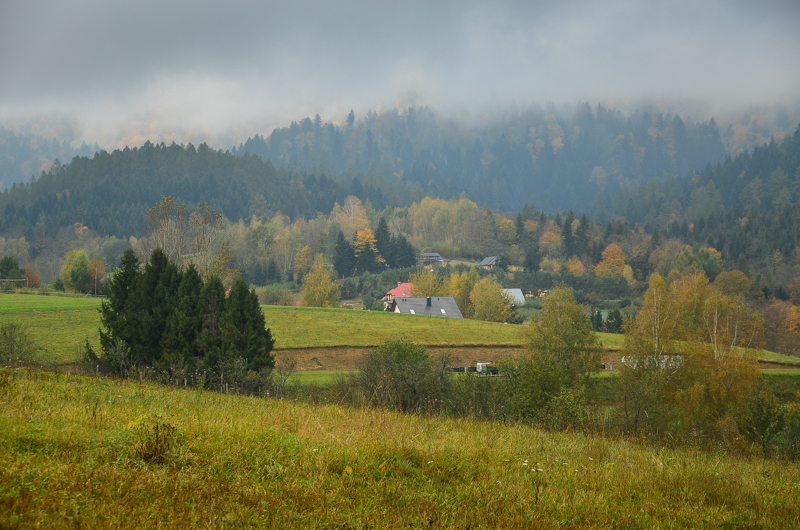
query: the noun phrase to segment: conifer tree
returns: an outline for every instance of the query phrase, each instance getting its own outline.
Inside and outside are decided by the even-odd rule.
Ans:
[[[108,298],[102,302],[100,310],[102,327],[99,332],[101,347],[107,351],[118,341],[122,341],[129,345],[137,339],[139,334],[138,317],[135,294],[139,276],[139,262],[133,250],[129,247],[123,255],[119,266],[114,272],[108,284]]]
[[[258,371],[264,368],[272,368],[274,364],[274,359],[270,352],[274,345],[270,330],[266,328],[265,319],[258,302],[258,298],[254,290],[250,290],[244,280],[238,279],[234,284],[229,293],[226,307],[221,320],[221,330],[222,348],[227,358],[240,357],[246,360],[248,370]]]
[[[205,284],[201,292],[200,303],[202,310],[202,320],[197,342],[199,353],[203,356],[205,364],[208,368],[216,368],[221,360],[222,348],[221,320],[226,308],[225,290],[221,280],[217,277],[212,277]]]
[[[355,266],[355,253],[353,247],[340,231],[338,234],[334,251],[334,268],[340,277],[346,277],[351,274]]]

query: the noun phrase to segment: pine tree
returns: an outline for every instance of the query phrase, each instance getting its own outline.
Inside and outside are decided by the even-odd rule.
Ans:
[[[195,367],[195,359],[198,355],[196,340],[201,328],[202,320],[202,307],[200,302],[203,283],[195,267],[192,263],[181,276],[180,284],[178,289],[177,298],[172,310],[167,319],[161,342],[163,363],[171,367],[183,366],[187,368]]]
[[[393,254],[393,249],[395,241],[390,232],[386,219],[381,216],[379,220],[377,228],[374,235],[376,248],[378,253],[390,267],[395,267],[395,260]]]
[[[140,314],[139,340],[130,345],[133,358],[138,365],[155,365],[160,359],[160,344],[167,320],[175,300],[180,282],[180,276],[176,267],[159,248],[152,253],[150,260],[145,266],[136,290],[137,304]]]
[[[219,277],[211,277],[201,290],[200,303],[202,310],[202,319],[200,331],[197,341],[199,352],[204,359],[204,363],[209,369],[217,368],[222,358],[222,345],[221,320],[226,308],[225,289]]]
[[[138,340],[139,335],[138,316],[135,293],[139,277],[139,262],[132,249],[128,248],[123,255],[119,266],[114,272],[108,284],[108,298],[102,302],[100,310],[101,318],[100,343],[103,350],[108,351],[119,340],[129,345]]]
[[[334,268],[340,277],[346,277],[352,274],[352,272],[355,266],[355,252],[352,245],[351,245],[340,231],[338,234],[334,251]]]
[[[230,290],[224,313],[221,320],[221,330],[222,348],[227,359],[240,357],[246,360],[248,370],[257,371],[274,366],[274,359],[270,352],[274,345],[270,330],[266,328],[265,319],[258,302],[258,298],[254,290],[250,290],[244,281],[238,279]]]
[[[268,263],[265,276],[266,282],[268,284],[280,283],[282,279],[281,273],[274,258],[271,258]]]

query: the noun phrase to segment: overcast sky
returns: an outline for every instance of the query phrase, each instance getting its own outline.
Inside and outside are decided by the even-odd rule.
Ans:
[[[3,0],[0,4],[0,124],[18,122],[32,116],[66,116],[79,125],[82,138],[108,145],[166,139],[207,138],[218,145],[319,113],[326,120],[340,121],[352,107],[359,113],[378,106],[426,104],[438,112],[474,112],[515,102],[520,105],[587,101],[686,100],[716,109],[780,103],[796,107],[800,101],[800,1],[739,1],[506,1],[337,2],[189,1],[70,1]]]

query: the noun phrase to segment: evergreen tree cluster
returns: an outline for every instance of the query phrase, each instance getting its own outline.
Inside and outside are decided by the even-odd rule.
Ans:
[[[363,252],[357,256],[355,247],[344,236],[340,231],[336,238],[333,256],[334,269],[340,277],[351,277],[355,272],[363,273],[378,270],[384,266],[395,269],[413,267],[417,262],[416,253],[413,247],[402,234],[396,236],[390,232],[386,219],[381,217],[374,235],[377,254],[373,252]],[[377,257],[383,258],[383,264]]]
[[[102,327],[99,340],[107,358],[116,364],[115,369],[121,372],[130,367],[153,367],[171,373],[201,368],[219,374],[235,369],[258,373],[271,369],[275,365],[271,352],[274,342],[255,293],[240,279],[227,293],[220,279],[215,276],[204,282],[192,264],[182,273],[158,248],[142,268],[133,250],[128,249],[108,284],[108,298],[100,308]],[[114,358],[122,349],[125,353],[124,358]]]

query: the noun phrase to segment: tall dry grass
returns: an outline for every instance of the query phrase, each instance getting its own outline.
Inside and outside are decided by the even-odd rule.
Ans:
[[[638,444],[575,433],[552,434],[528,427],[328,406],[314,407],[285,401],[162,387],[148,384],[23,370],[2,370],[0,388],[0,527],[268,527],[411,528],[607,527],[642,528],[729,527],[794,528],[800,526],[800,467],[796,464],[708,452],[646,447]],[[153,431],[142,424],[170,426],[176,437],[158,458],[144,458],[142,450]]]

